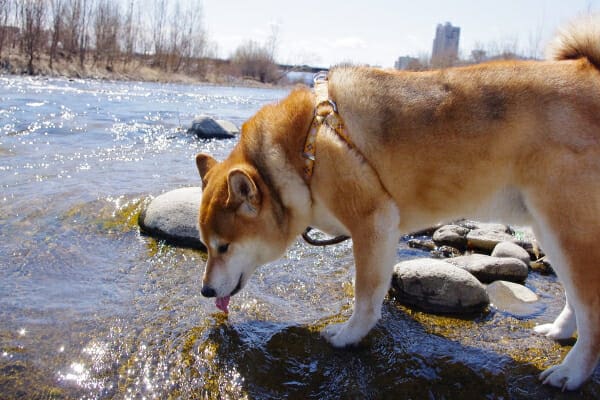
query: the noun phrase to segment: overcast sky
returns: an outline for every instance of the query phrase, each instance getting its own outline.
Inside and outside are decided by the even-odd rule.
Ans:
[[[281,63],[302,64],[324,67],[343,62],[363,63],[391,68],[398,56],[407,55],[417,56],[431,53],[436,24],[448,22],[461,28],[460,49],[462,56],[467,58],[475,47],[513,46],[516,42],[519,51],[528,55],[536,51],[541,55],[546,44],[559,26],[588,10],[600,12],[600,0],[481,0],[477,1],[457,0],[452,1],[432,0],[405,1],[401,0],[299,0],[293,1],[271,0],[203,0],[203,24],[216,47],[218,57],[228,58],[238,45],[249,39],[264,43],[274,29],[278,32],[277,61]]]

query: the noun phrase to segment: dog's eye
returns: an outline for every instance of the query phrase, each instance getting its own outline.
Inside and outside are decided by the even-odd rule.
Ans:
[[[227,252],[229,247],[229,243],[218,246],[217,250],[219,254],[223,254]]]

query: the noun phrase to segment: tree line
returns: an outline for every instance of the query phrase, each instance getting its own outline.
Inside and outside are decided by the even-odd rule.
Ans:
[[[200,0],[130,0],[126,3],[118,0],[0,0],[0,62],[8,55],[17,53],[26,57],[26,73],[36,74],[36,65],[46,61],[51,70],[58,59],[76,63],[83,69],[85,65],[93,65],[111,71],[117,66],[123,68],[141,59],[147,66],[168,72],[186,74],[202,78],[206,74],[207,60],[216,53],[203,26],[202,4]],[[250,77],[265,82],[272,81],[276,75],[274,59],[276,35],[263,45],[252,41],[242,44],[232,56],[227,72]]]

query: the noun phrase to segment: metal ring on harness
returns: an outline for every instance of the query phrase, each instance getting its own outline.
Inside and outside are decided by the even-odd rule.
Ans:
[[[305,241],[310,244],[314,246],[324,246],[336,244],[340,243],[351,238],[348,236],[342,235],[329,239],[320,240],[311,238],[309,235],[309,232],[314,229],[308,226],[304,232],[303,232],[302,236]]]

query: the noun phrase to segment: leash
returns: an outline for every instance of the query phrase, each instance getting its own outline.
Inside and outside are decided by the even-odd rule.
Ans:
[[[314,229],[308,226],[304,232],[303,232],[302,236],[305,241],[311,245],[316,246],[325,246],[338,244],[351,238],[348,236],[342,235],[329,239],[315,239],[309,236],[309,232]]]

